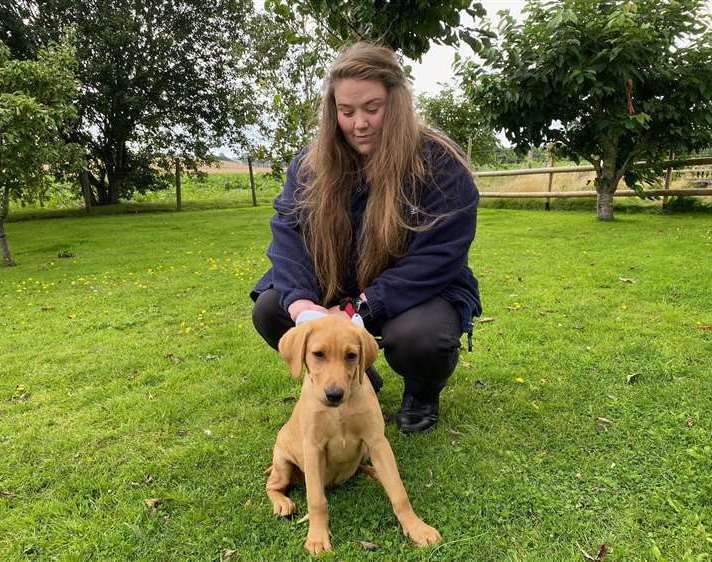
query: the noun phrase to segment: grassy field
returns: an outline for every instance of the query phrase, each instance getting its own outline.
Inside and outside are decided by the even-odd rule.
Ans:
[[[187,176],[183,177],[182,204],[183,210],[202,210],[251,206],[253,202],[248,173],[222,172],[215,170],[201,178]],[[25,205],[11,204],[9,221],[32,220],[36,218],[61,217],[75,216],[80,217],[86,216],[83,200],[77,196],[79,189],[68,184],[53,184],[44,202]],[[92,208],[90,214],[94,216],[98,215],[172,211],[176,210],[176,195],[174,188],[140,194],[136,193],[131,201],[123,201],[118,205]],[[255,194],[258,205],[269,205],[281,188],[281,183],[266,173],[254,174],[255,184]]]
[[[620,213],[615,223],[598,223],[591,212],[482,209],[470,262],[481,281],[487,321],[476,326],[474,353],[465,353],[442,399],[442,423],[429,435],[404,437],[389,423],[387,430],[415,510],[442,532],[444,544],[418,551],[402,535],[384,493],[374,481],[359,477],[328,494],[335,553],[321,557],[330,560],[425,560],[580,561],[607,545],[606,561],[709,560],[712,547],[712,365],[711,214]],[[0,270],[0,560],[307,560],[303,546],[306,524],[274,519],[263,488],[276,432],[288,417],[299,389],[276,354],[263,343],[251,327],[248,290],[267,265],[269,206],[204,210],[190,202],[187,213],[138,213],[31,220],[39,211],[19,212],[7,228],[18,267]],[[398,408],[403,384],[380,358],[378,364],[386,378],[381,404],[388,415]],[[359,541],[375,542],[379,549],[366,553]],[[304,490],[292,494],[304,514]],[[151,205],[118,209],[132,211],[162,208]]]
[[[253,204],[248,173],[243,170],[244,166],[236,162],[224,163],[219,167],[204,168],[206,174],[201,178],[184,175],[182,195],[183,209],[190,210],[245,207]],[[49,217],[86,216],[82,200],[77,197],[78,188],[65,184],[55,184],[42,204],[34,204],[25,206],[11,205],[10,221]],[[134,195],[133,199],[112,207],[96,207],[91,210],[92,215],[170,211],[176,210],[176,197],[174,188],[160,191]],[[478,178],[477,183],[481,192],[518,192],[547,191],[548,175],[526,175],[514,177],[492,177]],[[281,188],[281,182],[272,177],[264,168],[254,174],[257,205],[269,205]],[[592,183],[593,175],[589,173],[566,173],[554,175],[553,191],[593,190]],[[484,207],[519,209],[544,209],[545,199],[512,199],[482,198],[480,204]],[[643,200],[636,197],[616,198],[616,209],[623,211],[659,211],[662,207],[660,198]],[[596,199],[592,198],[552,199],[550,203],[551,210],[589,210],[595,213]],[[712,205],[712,197],[671,198],[671,207],[679,209],[693,209]],[[671,188],[691,187],[690,176],[680,177],[674,176]]]

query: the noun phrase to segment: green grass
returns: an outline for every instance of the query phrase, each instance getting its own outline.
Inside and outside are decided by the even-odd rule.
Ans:
[[[605,543],[611,551],[605,561],[656,560],[709,560],[712,549],[712,292],[709,287],[712,219],[708,213],[683,214],[621,213],[614,223],[598,223],[590,212],[482,209],[470,263],[481,280],[486,316],[495,320],[476,327],[474,353],[464,355],[442,399],[442,421],[432,435],[403,437],[389,423],[387,430],[415,510],[443,533],[443,545],[418,551],[403,536],[382,489],[361,476],[328,494],[335,551],[327,560],[430,560],[579,561]],[[277,355],[262,342],[251,326],[248,290],[265,267],[270,207],[173,213],[148,213],[16,221],[6,225],[18,267],[0,270],[0,560],[218,560],[223,549],[237,550],[233,560],[309,559],[302,547],[306,524],[274,519],[263,487],[276,433],[289,415],[298,387]],[[381,401],[386,414],[398,409],[402,383],[380,358],[386,384]],[[153,514],[144,503],[150,497],[165,500]],[[306,506],[303,489],[293,492],[303,515]],[[375,542],[380,549],[366,553],[359,542]]]
[[[77,197],[79,188],[68,183],[55,183],[42,204],[20,205],[12,203],[9,222],[57,217],[157,212],[173,212],[176,208],[175,188],[135,195],[131,200],[124,200],[118,205],[91,208],[89,213],[85,212],[83,201]],[[205,175],[201,178],[185,175],[183,179],[182,204],[184,210],[200,210],[238,208],[253,206],[248,173],[239,172],[218,172]],[[502,191],[546,191],[547,176],[524,176],[516,178],[508,177],[479,178],[477,182],[481,192]],[[615,199],[616,213],[632,213],[643,212],[658,213],[662,211],[661,198],[642,199],[635,197],[623,197]],[[540,210],[545,208],[545,198],[508,199],[487,197],[480,200],[480,207],[487,208],[523,209]],[[666,212],[712,212],[712,197],[671,197],[667,205]],[[281,183],[266,173],[255,173],[256,198],[258,205],[270,205],[281,188]],[[585,210],[595,213],[597,200],[590,198],[576,198],[550,199],[550,210]],[[559,176],[555,184],[554,191],[565,191],[590,188],[584,185],[589,174],[565,174]],[[683,181],[673,187],[685,186]]]
[[[43,218],[59,218],[71,216],[77,217],[134,213],[157,212],[171,212],[176,210],[176,197],[175,188],[150,192],[144,194],[136,193],[131,200],[122,200],[120,204],[108,206],[95,206],[87,213],[82,199],[78,198],[79,188],[68,183],[54,183],[42,204],[36,203],[27,205],[11,204],[9,221],[13,222]],[[234,208],[253,206],[248,173],[210,173],[201,178],[184,175],[182,183],[182,210],[200,210]],[[257,173],[253,176],[255,180],[255,196],[258,205],[270,205],[282,185],[269,174]]]

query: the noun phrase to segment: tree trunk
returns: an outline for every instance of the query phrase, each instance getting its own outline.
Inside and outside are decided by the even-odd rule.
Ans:
[[[613,193],[605,191],[597,191],[597,215],[600,220],[613,220]]]
[[[106,204],[117,204],[119,201],[119,197],[123,190],[124,178],[122,171],[112,170],[113,171],[108,173],[108,187],[107,200]]]
[[[181,181],[181,168],[179,159],[175,158],[175,176],[176,198],[176,207],[177,211],[181,211],[182,207]]]
[[[611,220],[614,218],[613,207],[613,196],[622,175],[617,173],[616,164],[618,153],[618,139],[616,138],[604,145],[602,162],[597,169],[597,176],[595,180],[595,185],[597,193],[597,215],[600,220]]]
[[[108,182],[108,187],[106,197],[100,204],[117,204],[124,190],[125,181],[128,174],[127,165],[127,155],[126,142],[119,140],[115,140],[107,147],[104,153],[106,169],[106,175]]]
[[[83,197],[84,199],[85,209],[88,213],[91,209],[92,203],[92,194],[91,183],[89,177],[90,172],[86,169],[82,169],[79,173],[79,179],[82,190]]]
[[[0,246],[2,247],[3,259],[5,266],[15,266],[16,264],[13,259],[10,250],[5,231],[5,227],[4,224],[9,212],[9,187],[4,187],[0,201]]]
[[[92,183],[96,189],[97,195],[97,199],[95,204],[99,206],[103,205],[107,205],[109,202],[109,193],[107,188],[106,179],[106,174],[104,170],[101,170],[100,178]],[[90,182],[92,178],[90,174]]]
[[[596,177],[595,183],[597,194],[597,217],[602,220],[610,220],[614,219],[613,198],[619,180],[615,177],[607,176],[605,164],[603,170],[603,175]]]
[[[249,174],[251,189],[252,196],[253,206],[257,206],[256,194],[254,178],[253,173],[252,159],[250,155],[248,155],[248,164]]]

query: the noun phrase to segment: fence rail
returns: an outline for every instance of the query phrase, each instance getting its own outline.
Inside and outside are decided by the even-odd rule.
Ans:
[[[554,174],[590,172],[596,171],[594,166],[562,166],[556,167],[552,165],[548,167],[511,170],[502,170],[475,172],[473,175],[477,178],[547,174],[549,175],[548,191],[499,192],[495,191],[480,191],[480,197],[499,198],[571,198],[596,197],[597,193],[593,190],[563,191],[551,191]],[[672,170],[686,166],[703,166],[712,165],[712,157],[702,157],[704,158],[672,159],[660,163],[666,169],[665,182],[665,189],[646,190],[642,193],[646,196],[662,196],[666,198],[670,196],[712,196],[712,187],[670,189]],[[618,189],[613,195],[617,197],[625,197],[640,196],[639,192],[628,189]],[[694,173],[699,170],[683,170]],[[707,183],[706,179],[697,183]]]
[[[510,198],[579,198],[592,197],[596,196],[596,191],[590,190],[584,191],[554,191],[550,192],[546,191],[532,192],[480,192],[480,196],[485,197]],[[673,189],[645,190],[642,195],[646,196],[712,196],[712,188],[687,188],[685,189]],[[614,196],[628,197],[637,196],[641,194],[633,190],[624,189],[626,190],[616,190]]]

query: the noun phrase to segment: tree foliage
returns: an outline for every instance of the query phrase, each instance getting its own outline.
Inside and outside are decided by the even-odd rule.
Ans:
[[[311,140],[315,128],[320,97],[319,87],[329,64],[344,44],[359,39],[376,40],[407,56],[418,58],[428,50],[431,40],[441,43],[456,44],[462,36],[477,48],[482,45],[474,35],[480,31],[460,25],[460,11],[465,10],[474,18],[484,14],[480,4],[466,1],[429,3],[417,2],[337,2],[266,0],[259,58],[267,61],[261,89],[266,95],[270,118],[262,129],[263,142],[256,147],[259,155],[271,158],[277,164],[288,160]],[[463,133],[461,142],[467,143],[468,136]],[[485,141],[478,132],[476,142]],[[434,117],[436,100],[431,102]]]
[[[474,19],[482,17],[485,13],[481,3],[468,0],[454,0],[431,2],[420,0],[394,0],[386,2],[382,0],[297,0],[292,3],[298,10],[311,15],[327,30],[333,47],[338,48],[345,43],[357,40],[373,40],[390,47],[408,57],[419,60],[429,49],[431,41],[456,47],[461,40],[468,42],[477,51],[483,43],[489,44],[490,33],[486,30],[462,25],[460,12],[464,11]]]
[[[488,115],[495,129],[502,129],[520,151],[547,143],[554,143],[558,152],[575,160],[587,160],[595,167],[599,218],[612,218],[612,195],[621,179],[636,188],[658,176],[660,171],[654,163],[661,162],[672,151],[679,153],[710,145],[712,141],[712,38],[709,15],[705,13],[703,0],[556,0],[546,1],[530,0],[525,7],[525,23],[517,24],[510,16],[502,19],[497,43],[481,50],[482,62],[465,61],[459,67],[469,98]],[[636,165],[643,160],[651,164]]]
[[[287,162],[312,139],[318,119],[317,115],[320,101],[320,87],[328,65],[334,59],[335,51],[330,48],[323,28],[318,25],[310,15],[280,0],[266,0],[264,12],[258,17],[260,32],[253,34],[261,38],[255,44],[256,55],[263,63],[258,84],[268,118],[262,120],[259,130],[260,134],[253,147],[253,152],[257,157],[272,160],[274,174],[281,174],[283,163]]]
[[[499,144],[491,128],[486,123],[477,107],[452,86],[443,89],[436,95],[421,94],[417,99],[418,110],[428,124],[443,131],[465,150],[471,147],[471,156],[473,164],[482,165],[495,162],[497,149]]]
[[[79,148],[64,141],[68,127],[76,116],[76,111],[70,102],[76,93],[76,83],[73,76],[74,58],[72,49],[65,45],[40,50],[36,60],[19,60],[11,58],[9,48],[0,41],[0,240],[6,265],[13,264],[4,229],[4,222],[8,215],[10,201],[31,202],[40,197],[49,187],[49,173],[70,169],[79,162]]]
[[[13,58],[24,59],[32,58],[37,48],[34,39],[25,22],[32,16],[31,8],[29,4],[22,0],[6,2],[0,2],[0,40],[8,47]]]
[[[37,12],[31,23],[34,31],[44,40],[56,38],[71,29],[75,30],[80,88],[76,101],[80,119],[72,137],[85,147],[89,166],[82,178],[90,184],[96,204],[116,203],[120,197],[130,197],[133,191],[159,188],[168,181],[167,171],[174,165],[175,158],[181,158],[184,166],[193,168],[210,158],[209,150],[231,138],[234,145],[244,142],[244,127],[256,119],[252,82],[255,60],[250,56],[248,19],[251,12],[250,0],[36,0]]]

